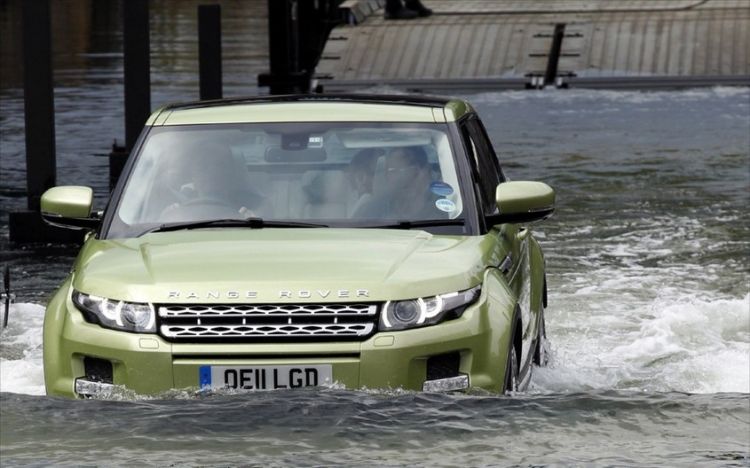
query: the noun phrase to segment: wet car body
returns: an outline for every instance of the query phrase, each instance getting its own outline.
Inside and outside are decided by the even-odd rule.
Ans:
[[[350,388],[396,388],[431,391],[460,390],[476,387],[499,392],[521,388],[528,382],[533,362],[544,363],[544,310],[547,299],[544,257],[527,224],[548,218],[554,210],[554,192],[543,183],[508,181],[476,112],[466,101],[436,98],[362,95],[268,97],[166,106],[151,116],[102,216],[91,213],[91,189],[61,186],[48,191],[42,199],[43,216],[53,224],[91,230],[70,274],[48,305],[44,325],[44,357],[46,390],[51,395],[92,396],[122,386],[141,394],[157,394],[176,388],[264,390],[338,384]]]

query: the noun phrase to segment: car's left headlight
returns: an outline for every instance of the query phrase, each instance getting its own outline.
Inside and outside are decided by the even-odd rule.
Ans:
[[[106,328],[137,333],[156,333],[156,326],[155,311],[153,305],[145,303],[135,303],[109,299],[97,296],[85,294],[74,290],[71,297],[73,303],[83,314],[85,319],[92,323],[97,323]]]
[[[419,298],[400,301],[387,301],[380,316],[380,331],[386,331],[400,330],[436,324],[442,321],[460,317],[466,308],[478,299],[481,291],[481,286],[477,286],[471,289],[424,298]]]

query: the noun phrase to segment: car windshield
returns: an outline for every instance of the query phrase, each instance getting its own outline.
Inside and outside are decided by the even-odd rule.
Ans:
[[[396,123],[272,123],[191,125],[155,127],[148,134],[129,177],[112,220],[108,237],[138,236],[161,226],[212,220],[259,219],[266,221],[298,221],[328,226],[365,227],[419,225],[419,221],[437,221],[421,225],[461,224],[463,208],[455,162],[446,124]]]

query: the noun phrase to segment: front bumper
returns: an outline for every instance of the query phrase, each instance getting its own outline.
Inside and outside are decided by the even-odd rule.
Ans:
[[[381,332],[362,342],[182,344],[169,342],[154,334],[135,334],[110,330],[86,322],[70,301],[69,296],[59,292],[48,307],[45,329],[44,362],[47,394],[72,397],[85,395],[91,389],[103,386],[85,384],[80,382],[98,383],[85,374],[84,358],[108,361],[112,364],[112,384],[124,387],[139,394],[152,395],[178,388],[198,389],[200,366],[331,365],[335,383],[351,389],[368,388],[372,389],[393,388],[434,391],[455,389],[467,385],[497,391],[501,388],[510,334],[510,315],[491,307],[485,294],[459,318],[430,327],[386,333]],[[428,359],[447,354],[459,355],[458,374],[428,378]],[[80,379],[77,392],[76,379]]]

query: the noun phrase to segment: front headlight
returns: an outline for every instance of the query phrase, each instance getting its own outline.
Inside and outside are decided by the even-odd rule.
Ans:
[[[481,290],[481,285],[470,289],[426,298],[419,298],[401,301],[387,301],[380,316],[380,331],[402,330],[436,324],[442,321],[460,317],[464,310],[479,297]]]
[[[99,324],[104,327],[124,331],[142,333],[156,333],[155,310],[151,304],[125,302],[86,294],[74,290],[71,297],[73,303],[83,314],[85,319],[90,322]]]

